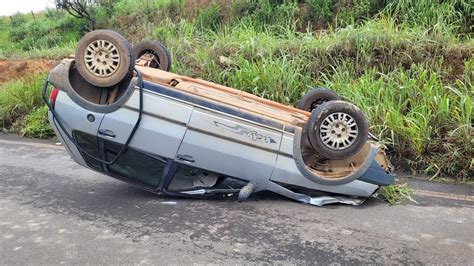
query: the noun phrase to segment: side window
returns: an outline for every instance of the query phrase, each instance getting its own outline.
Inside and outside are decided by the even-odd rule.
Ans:
[[[83,132],[77,131],[73,131],[73,135],[76,141],[81,148],[89,154],[95,157],[100,158],[99,156],[98,147],[98,140],[96,136],[92,135]],[[102,163],[98,162],[97,160],[93,159],[85,154],[81,151],[80,152],[84,160],[87,164],[90,167],[98,171],[103,171],[102,167]]]
[[[180,166],[174,175],[173,178],[168,187],[168,191],[177,191],[193,189],[204,187],[213,187],[219,180],[220,176],[214,173],[194,168],[184,166]]]
[[[129,148],[114,164],[107,166],[110,172],[134,181],[153,187],[157,187],[161,179],[166,162],[166,160],[160,157],[152,156],[142,152]],[[113,160],[123,145],[108,141],[105,141],[105,147],[107,160]]]
[[[194,190],[203,189],[224,190],[228,190],[241,189],[247,182],[243,181],[216,173],[196,168],[183,165],[180,165],[174,174],[172,179],[167,188],[170,192],[176,192]]]

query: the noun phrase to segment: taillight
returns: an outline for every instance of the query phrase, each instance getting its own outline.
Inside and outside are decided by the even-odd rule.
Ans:
[[[54,109],[56,99],[59,92],[59,89],[55,88],[54,87],[51,91],[49,98],[49,102],[52,110],[53,109]]]

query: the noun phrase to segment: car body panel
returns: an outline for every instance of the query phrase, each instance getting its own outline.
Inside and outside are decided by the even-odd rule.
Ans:
[[[186,131],[186,125],[175,123],[150,115],[144,114],[137,130],[129,145],[134,148],[169,158],[174,158]],[[111,113],[106,114],[100,126],[100,130],[107,130],[114,133],[115,137],[101,136],[118,143],[124,144],[125,143],[133,128],[138,116],[138,112],[134,110],[126,108],[122,108]]]
[[[280,147],[279,152],[286,155],[291,156],[293,156],[294,135],[294,134],[289,133],[285,132],[286,133],[282,134],[282,138]]]
[[[278,152],[281,143],[282,133],[273,129],[273,130],[243,120],[225,116],[217,113],[196,108],[193,113],[188,125],[188,128],[198,131],[204,132],[207,134],[214,135],[225,138],[259,148]]]
[[[78,105],[74,102],[71,99],[66,93],[60,91],[56,99],[57,105],[55,105],[55,109],[59,116],[58,118],[62,120],[64,125],[69,132],[76,128],[80,128],[84,132],[91,134],[96,135],[103,118],[105,114],[87,110]],[[88,120],[88,115],[94,116],[94,121]]]
[[[179,150],[178,154],[192,157],[194,159],[193,166],[215,172],[253,182],[258,185],[259,188],[264,189],[270,177],[275,165],[277,155],[273,152],[257,148],[244,144],[191,129],[188,129]]]
[[[85,167],[90,168],[85,161],[78,149],[75,145],[69,138],[65,137],[66,133],[56,124],[56,120],[51,112],[52,111],[48,111],[48,119],[56,135],[65,148],[66,150],[74,161],[79,164]]]
[[[187,124],[191,116],[193,110],[193,106],[183,101],[164,96],[158,93],[147,90],[143,94],[143,112],[148,115],[154,116],[171,122],[185,125]],[[124,107],[138,111],[139,107],[139,94],[138,90],[134,90],[129,99],[125,104]]]
[[[277,158],[276,166],[271,177],[271,181],[305,188],[334,193],[348,195],[367,197],[373,194],[380,186],[376,185],[357,180],[354,180],[348,183],[341,185],[322,185],[311,180],[302,175],[295,162],[294,158],[280,154]]]

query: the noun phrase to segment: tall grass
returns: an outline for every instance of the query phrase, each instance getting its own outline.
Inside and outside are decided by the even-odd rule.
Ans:
[[[449,33],[456,32],[466,34],[472,34],[473,26],[473,16],[474,8],[472,2],[467,0],[451,0],[447,1],[431,0],[398,0],[396,1],[389,1],[384,11],[385,14],[388,14],[396,19],[398,23],[408,23],[409,25],[429,29],[436,32]]]
[[[43,138],[52,136],[53,132],[46,120],[46,110],[41,98],[41,91],[42,85],[46,76],[45,74],[38,74],[40,75],[28,76],[15,81],[4,84],[0,86],[0,125],[4,128],[10,128],[22,132],[23,135]]]
[[[32,19],[25,19],[25,15],[21,14],[17,14],[11,17],[11,20],[9,32],[9,38],[11,42],[16,44],[19,49],[26,51],[41,47],[45,48],[49,48],[74,41],[78,40],[85,28],[84,23],[65,13],[54,11],[49,11],[47,12],[39,13]]]
[[[71,53],[74,49],[75,44],[82,34],[85,29],[85,23],[65,13],[52,10],[37,13],[34,17],[30,14],[16,14],[8,19],[2,16],[0,26],[0,59],[35,58],[58,58]]]
[[[44,105],[35,108],[18,123],[16,127],[18,128],[22,136],[26,137],[43,138],[50,138],[54,136],[54,132],[51,127],[47,118],[48,107]]]

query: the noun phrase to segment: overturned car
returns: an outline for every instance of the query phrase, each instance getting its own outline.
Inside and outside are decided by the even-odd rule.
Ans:
[[[334,203],[358,204],[375,193],[382,186],[391,184],[395,178],[390,173],[392,168],[379,145],[369,138],[368,125],[363,113],[353,104],[340,100],[338,95],[327,89],[312,89],[299,101],[299,109],[283,105],[245,92],[206,81],[170,73],[171,59],[169,53],[159,42],[145,41],[132,47],[125,38],[113,31],[97,30],[87,34],[79,41],[74,58],[65,59],[50,72],[43,88],[43,97],[49,108],[49,120],[58,137],[74,160],[84,166],[158,194],[201,198],[236,195],[240,201],[247,199],[254,192],[268,190],[298,201],[315,205]]]

